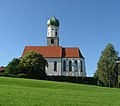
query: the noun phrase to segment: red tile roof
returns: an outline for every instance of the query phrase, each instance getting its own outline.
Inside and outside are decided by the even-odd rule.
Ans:
[[[28,52],[34,51],[40,53],[42,55],[44,56],[42,57],[49,58],[53,58],[57,57],[55,58],[62,57],[62,47],[60,46],[26,46],[22,55],[23,56]]]
[[[63,55],[62,53],[63,57],[70,58],[80,58],[78,57],[84,58],[80,52],[79,48],[64,48],[62,49],[63,53]]]
[[[23,56],[28,52],[34,51],[40,53],[42,55],[43,55],[44,58],[62,58],[60,57],[69,58],[84,58],[81,53],[79,49],[80,48],[62,48],[62,46],[26,46],[23,52],[22,56]]]

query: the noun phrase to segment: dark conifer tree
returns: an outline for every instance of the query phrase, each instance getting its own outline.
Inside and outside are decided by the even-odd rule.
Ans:
[[[110,87],[115,86],[113,87],[117,86],[118,80],[118,71],[116,62],[118,58],[118,52],[116,51],[115,50],[113,45],[112,44],[108,44],[104,50],[105,51],[102,51],[100,58],[97,64],[97,69],[94,76],[98,78],[98,80],[99,84],[103,84],[104,86],[108,86]]]

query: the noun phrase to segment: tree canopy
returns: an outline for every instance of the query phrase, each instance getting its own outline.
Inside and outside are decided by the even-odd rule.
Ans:
[[[21,58],[20,65],[21,63],[23,73],[24,73],[28,75],[28,77],[33,78],[44,78],[46,75],[45,70],[45,66],[47,66],[48,65],[46,60],[45,60],[41,54],[34,52],[30,52],[28,53],[23,57]]]
[[[9,63],[5,69],[5,70],[8,74],[12,74],[17,75],[20,71],[19,67],[20,59],[18,58],[12,58],[14,59],[10,62]]]
[[[116,68],[117,66],[116,62],[118,58],[118,52],[116,51],[115,50],[114,46],[112,44],[108,44],[104,50],[105,51],[102,51],[100,58],[97,64],[97,69],[94,76],[98,78],[99,83],[101,83],[105,86],[115,86],[117,85],[118,77],[118,69]]]
[[[19,58],[14,58],[8,65],[6,68],[6,72],[8,72],[8,74],[18,76],[16,75],[23,74],[30,78],[41,78],[41,79],[45,78],[46,74],[45,69],[46,66],[48,65],[46,60],[45,60],[41,54],[34,52],[28,52],[28,53],[24,55],[24,56],[18,59]]]

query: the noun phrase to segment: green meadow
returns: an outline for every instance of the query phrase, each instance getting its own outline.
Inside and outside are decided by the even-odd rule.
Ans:
[[[0,106],[120,106],[120,89],[114,88],[107,88],[95,86],[79,84],[76,84],[64,82],[42,81],[44,80],[23,79],[21,78],[14,78],[0,77]]]

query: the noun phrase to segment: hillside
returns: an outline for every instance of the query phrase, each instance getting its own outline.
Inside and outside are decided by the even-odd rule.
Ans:
[[[120,91],[119,89],[111,88],[106,88],[94,86],[78,84],[58,82],[44,81],[38,80],[13,78],[0,77],[0,106],[120,106],[120,102],[119,99],[120,95]]]

